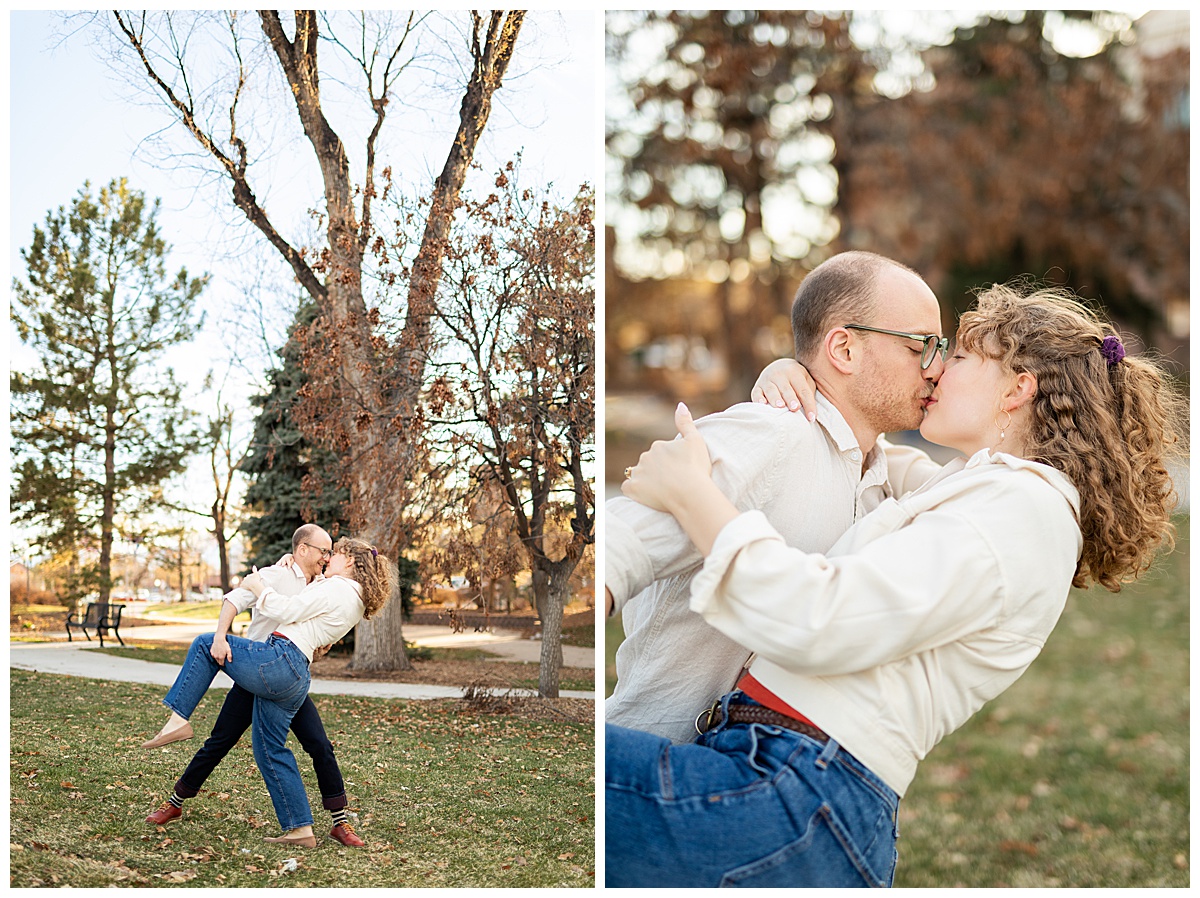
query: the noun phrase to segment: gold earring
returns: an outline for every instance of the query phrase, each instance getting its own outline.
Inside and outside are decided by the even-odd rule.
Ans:
[[[1006,431],[1011,425],[1011,414],[1004,410],[999,410],[1006,415],[1006,421],[1004,425],[1001,425],[994,423],[998,428],[1000,432],[1000,441],[1004,439]]]

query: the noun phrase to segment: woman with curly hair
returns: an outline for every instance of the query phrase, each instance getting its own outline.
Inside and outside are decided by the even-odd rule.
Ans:
[[[1099,583],[1113,592],[1147,569],[1159,547],[1172,544],[1171,510],[1176,501],[1166,462],[1177,449],[1181,402],[1156,363],[1129,355],[1110,327],[1065,291],[1013,284],[988,287],[962,317],[955,350],[927,403],[921,431],[925,438],[963,453],[917,490],[886,502],[854,525],[824,556],[789,548],[759,512],[737,510],[713,484],[707,448],[682,404],[675,417],[683,439],[654,444],[622,486],[626,496],[673,515],[706,558],[692,585],[690,606],[712,626],[755,653],[738,685],[697,719],[698,740],[685,745],[611,725],[606,728],[606,885],[793,886],[891,885],[895,869],[898,803],[929,750],[1017,679],[1039,653],[1063,610],[1070,587]]]
[[[388,559],[364,541],[344,537],[335,545],[323,579],[314,580],[293,598],[277,593],[255,572],[240,584],[255,594],[257,608],[284,623],[263,643],[221,633],[200,635],[193,642],[181,670],[162,703],[172,711],[169,720],[148,746],[156,747],[191,735],[188,720],[220,669],[255,696],[252,735],[253,754],[269,791],[283,834],[265,841],[316,847],[312,813],[294,756],[285,744],[292,718],[304,702],[310,686],[309,666],[317,649],[338,641],[362,619],[368,619],[384,607],[392,593],[394,580]]]

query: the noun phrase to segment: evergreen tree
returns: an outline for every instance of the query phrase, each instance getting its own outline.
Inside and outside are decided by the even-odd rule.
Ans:
[[[20,339],[37,353],[38,363],[32,371],[13,371],[10,377],[14,475],[11,496],[13,520],[35,527],[43,551],[70,556],[66,599],[75,599],[94,590],[101,605],[109,602],[114,525],[127,508],[144,513],[161,500],[161,481],[182,471],[198,440],[171,369],[158,364],[167,350],[190,339],[199,327],[194,305],[208,278],[190,278],[185,268],[171,278],[166,271],[167,246],[157,227],[158,206],[117,178],[95,196],[87,182],[69,206],[47,213],[44,228],[34,226],[31,245],[20,252],[26,266],[26,280],[14,279],[12,316]]]
[[[343,510],[351,495],[341,482],[338,456],[309,442],[302,434],[292,413],[300,391],[309,381],[301,362],[302,350],[295,333],[308,327],[317,315],[316,303],[305,299],[299,307],[287,341],[279,352],[282,364],[268,374],[269,391],[251,400],[259,410],[249,453],[240,468],[253,479],[245,495],[245,506],[254,515],[242,526],[249,545],[249,565],[263,567],[274,563],[284,554],[292,551],[291,540],[295,529],[306,523],[315,523],[327,529],[335,538],[348,522]]]

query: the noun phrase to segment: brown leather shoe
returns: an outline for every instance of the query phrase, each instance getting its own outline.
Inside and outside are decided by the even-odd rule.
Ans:
[[[151,749],[163,746],[177,741],[181,741],[191,739],[194,735],[192,726],[186,722],[183,725],[166,733],[160,733],[155,737],[143,743],[142,747],[145,749]]]
[[[160,807],[145,818],[146,822],[158,825],[164,825],[182,816],[182,809],[166,801]]]
[[[365,843],[354,831],[352,827],[349,823],[341,823],[334,826],[330,833],[330,837],[343,845],[350,847],[363,847]]]
[[[279,837],[267,837],[263,841],[274,843],[279,843],[308,848],[315,848],[317,844],[317,840],[315,835],[301,836],[291,836],[286,835]]]

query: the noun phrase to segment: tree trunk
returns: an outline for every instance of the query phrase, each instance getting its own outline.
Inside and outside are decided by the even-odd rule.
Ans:
[[[116,484],[115,458],[116,434],[113,408],[107,408],[106,413],[106,423],[104,453],[105,474],[102,495],[101,535],[99,566],[98,603],[101,607],[101,614],[106,615],[111,593],[111,570]]]
[[[214,522],[214,533],[218,548],[220,571],[220,579],[222,592],[227,593],[231,591],[231,574],[228,550],[228,544],[225,534],[225,512],[219,499],[212,505],[212,515]]]
[[[405,651],[401,626],[402,606],[397,588],[388,604],[370,620],[363,620],[356,626],[354,655],[348,669],[356,671],[406,670],[412,669],[412,665]]]
[[[557,698],[559,694],[560,670],[563,665],[562,646],[562,627],[565,605],[570,592],[570,578],[578,560],[567,557],[559,561],[547,563],[547,569],[543,571],[542,584],[545,593],[538,597],[540,618],[542,625],[542,640],[538,689],[540,697]]]

